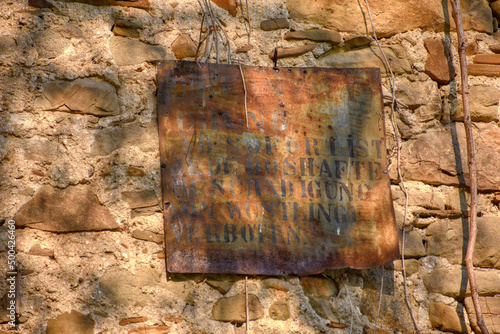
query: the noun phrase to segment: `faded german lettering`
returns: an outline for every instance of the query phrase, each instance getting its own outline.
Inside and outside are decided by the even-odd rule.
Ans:
[[[379,265],[393,259],[399,253],[387,171],[384,129],[379,78],[376,70],[289,69],[278,72],[264,68],[242,67],[247,88],[244,92],[239,66],[168,62],[159,69],[160,84],[158,114],[162,171],[163,201],[169,206],[164,210],[167,270],[179,272],[214,272],[267,274],[308,273],[346,266],[361,268]],[[188,77],[196,81],[192,90],[185,85],[180,95],[176,87]],[[300,82],[300,88],[283,84]]]

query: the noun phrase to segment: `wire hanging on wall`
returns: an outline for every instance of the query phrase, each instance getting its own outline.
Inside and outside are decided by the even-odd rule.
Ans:
[[[229,39],[224,29],[213,8],[210,0],[197,0],[202,11],[202,18],[199,41],[196,53],[196,61],[207,62],[210,58],[213,50],[215,50],[215,55],[216,63],[220,63],[220,48],[221,44],[227,49],[227,63],[231,65],[231,52]],[[204,43],[204,50],[199,61],[200,49]]]

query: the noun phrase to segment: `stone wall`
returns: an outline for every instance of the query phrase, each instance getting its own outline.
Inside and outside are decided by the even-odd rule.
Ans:
[[[24,267],[21,285],[22,316],[19,333],[245,333],[245,277],[222,275],[170,275],[166,277],[163,251],[160,173],[156,113],[156,60],[194,59],[202,17],[198,1],[128,0],[3,0],[0,4],[0,239],[0,268],[3,276],[7,269],[7,221],[16,220],[17,257]],[[396,127],[402,137],[401,166],[409,193],[409,210],[404,249],[409,301],[420,329],[426,333],[472,331],[476,326],[463,261],[468,233],[468,174],[456,39],[450,5],[438,0],[369,0],[376,30],[395,76],[399,108]],[[415,332],[404,299],[402,264],[399,260],[380,268],[368,270],[333,270],[311,277],[248,277],[250,333],[372,333],[376,323],[378,333]],[[250,0],[251,49],[246,57],[247,35],[241,9],[234,0],[214,0],[214,9],[229,37],[233,62],[249,65],[273,66],[269,56],[277,46],[285,57],[278,60],[278,66],[381,67],[386,96],[391,95],[387,72],[373,39],[364,1],[292,0]],[[500,1],[462,0],[471,88],[470,92],[479,181],[479,234],[474,258],[481,301],[490,333],[500,333],[500,139],[498,104],[500,97],[500,39],[498,28]],[[390,100],[386,100],[388,147],[394,204],[398,227],[402,230],[405,199],[398,185],[393,129],[389,120]],[[1,280],[0,333],[14,333],[8,318],[7,282]],[[222,63],[226,61],[226,52],[220,53]],[[383,276],[380,315],[378,310]]]

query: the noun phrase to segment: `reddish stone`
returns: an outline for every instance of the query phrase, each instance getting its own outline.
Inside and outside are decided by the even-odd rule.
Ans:
[[[473,59],[473,63],[480,64],[488,64],[499,65],[500,63],[500,54],[478,54],[480,55],[476,55]]]
[[[306,45],[302,46],[289,48],[278,48],[275,50],[271,51],[268,55],[270,59],[274,59],[275,57],[278,59],[290,57],[296,57],[304,54],[310,51],[314,50],[315,46],[313,45]],[[275,54],[277,50],[277,55],[276,57]]]
[[[428,52],[427,60],[425,66],[425,73],[429,75],[432,79],[441,84],[448,84],[455,76],[455,71],[451,60],[449,48],[445,48],[443,39],[439,39],[429,38],[424,41],[424,45]]]
[[[76,2],[93,5],[96,6],[117,6],[132,7],[144,9],[149,9],[150,5],[149,0],[137,0],[133,1],[119,0],[60,0],[58,1],[69,2]]]
[[[235,16],[236,16],[237,10],[237,5],[236,0],[212,0],[213,4],[214,3],[221,8],[222,8],[228,11],[230,15]]]
[[[98,199],[89,186],[72,186],[62,190],[46,185],[41,188],[30,201],[23,205],[14,218],[18,227],[28,227],[53,232],[69,232],[90,231],[115,230],[119,228],[113,217],[106,208],[99,203]]]

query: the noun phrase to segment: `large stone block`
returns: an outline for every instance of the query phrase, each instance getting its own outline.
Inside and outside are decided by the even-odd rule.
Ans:
[[[269,316],[274,320],[279,320],[284,321],[290,318],[290,312],[288,304],[286,300],[281,300],[274,302],[269,308]]]
[[[467,158],[465,131],[462,123],[452,123],[450,126],[436,130],[430,130],[423,134],[417,135],[415,139],[404,145],[401,154],[403,158],[402,170],[406,180],[414,180],[437,185],[469,185],[469,173]],[[495,124],[475,123],[473,130],[478,183],[478,190],[483,191],[498,191],[500,187],[500,174],[490,172],[500,169],[500,128]]]
[[[427,255],[431,255],[443,257],[453,264],[464,264],[464,259],[468,241],[468,220],[457,219],[455,220],[439,220],[431,225],[426,229]],[[477,217],[478,232],[474,251],[473,262],[475,266],[500,269],[500,217]],[[464,235],[464,224],[466,228],[466,232]]]
[[[172,51],[177,59],[181,60],[185,58],[192,57],[196,57],[197,46],[190,36],[187,34],[182,34],[171,44]]]
[[[134,65],[146,62],[152,62],[166,59],[166,50],[161,46],[148,44],[135,40],[119,36],[112,36],[109,42],[109,46],[114,59],[118,66]]]
[[[381,37],[388,37],[403,32],[416,29],[442,31],[450,24],[453,30],[455,26],[452,14],[451,3],[444,3],[440,0],[410,0],[406,1],[392,0],[375,0],[370,2],[370,7],[377,35]],[[336,1],[326,0],[288,0],[287,5],[291,18],[301,22],[310,24],[314,23],[330,29],[357,34],[364,34],[366,30],[371,31],[371,27],[366,19],[367,13],[364,2],[345,0]],[[463,18],[464,30],[472,30],[489,33],[493,32],[492,19],[492,12],[486,0],[460,0]]]
[[[498,104],[500,99],[500,90],[493,86],[478,85],[470,87],[469,92],[470,104],[471,120],[478,122],[496,122],[499,118],[499,108]],[[457,100],[457,105],[456,112],[451,115],[452,120],[459,121],[464,121],[463,105],[461,95]]]
[[[375,47],[371,47],[345,52],[340,52],[333,50],[327,52],[319,57],[318,61],[318,65],[323,67],[344,68],[355,68],[376,67],[380,68],[382,75],[386,75],[389,71],[385,64],[381,53],[379,49]],[[397,48],[384,47],[383,49],[385,54],[394,73],[401,74],[411,71],[411,66],[407,59],[405,59],[404,50]]]
[[[425,67],[425,73],[429,75],[432,79],[441,84],[448,84],[455,76],[455,71],[451,57],[451,47],[446,47],[443,39],[429,38],[424,40],[424,45],[428,52]]]
[[[468,329],[464,317],[464,312],[463,305],[459,304],[457,308],[447,305],[442,302],[435,302],[429,304],[429,319],[433,328],[446,332],[461,333],[468,333]]]
[[[156,125],[152,124],[148,126],[142,126],[135,123],[121,127],[116,127],[106,128],[102,130],[97,130],[95,133],[94,141],[91,146],[91,154],[97,156],[107,155],[120,148],[126,148],[134,146],[139,148],[144,151],[149,151],[149,152],[158,150],[158,131]]]
[[[237,323],[244,323],[246,320],[246,311],[245,294],[239,294],[231,297],[219,299],[215,304],[212,310],[212,319],[221,321]],[[264,314],[259,298],[252,294],[248,294],[248,301],[249,320],[256,320],[262,318]]]
[[[148,266],[139,266],[135,275],[126,269],[114,267],[109,269],[100,277],[99,287],[103,294],[115,305],[124,306],[146,306],[149,302],[150,297],[142,292],[143,289],[148,286],[157,286],[160,282],[160,272]]]
[[[405,245],[404,254],[406,258],[420,258],[426,255],[426,251],[424,247],[421,233],[416,229],[414,229],[405,231]],[[399,248],[402,249],[402,247]]]
[[[411,82],[407,80],[398,80],[397,84],[397,88],[396,95],[399,101],[407,105],[411,109],[415,109],[421,106],[430,104],[434,104],[441,105],[441,100],[439,92],[437,83],[432,81],[416,82]]]
[[[44,110],[61,111],[69,112],[73,113],[90,114],[98,116],[112,116],[120,113],[120,107],[116,88],[110,84],[96,79],[88,78],[69,81],[53,81],[46,84],[43,88],[42,95],[35,100],[35,108]]]
[[[95,322],[90,315],[85,315],[75,310],[72,310],[71,313],[66,312],[61,314],[54,319],[48,319],[47,325],[46,334],[60,334],[64,333],[81,334],[93,334],[94,330]]]
[[[71,232],[90,231],[115,230],[119,228],[115,220],[106,208],[99,203],[98,199],[89,186],[80,185],[69,187],[65,189],[59,189],[48,186],[44,186],[40,188],[33,198],[21,207],[14,217],[17,227],[28,227],[53,232]]]
[[[443,267],[434,269],[431,273],[423,275],[423,281],[426,288],[429,292],[437,293],[455,298],[470,295],[470,290],[467,271],[465,267],[459,266],[451,266],[449,267]],[[500,270],[489,269],[491,270],[476,270],[475,272],[479,295],[494,295],[500,293]]]
[[[300,283],[305,294],[308,298],[310,305],[320,317],[333,321],[337,321],[337,317],[333,314],[332,306],[330,299],[338,294],[338,285],[331,279],[323,277],[306,276],[300,279]]]
[[[483,313],[483,317],[487,328],[493,334],[500,334],[500,295],[496,295],[498,296],[479,297],[479,301]],[[476,312],[474,307],[473,302],[471,297],[466,297],[464,301],[465,307],[469,316],[470,324],[476,334],[481,332],[477,325],[477,321]]]

